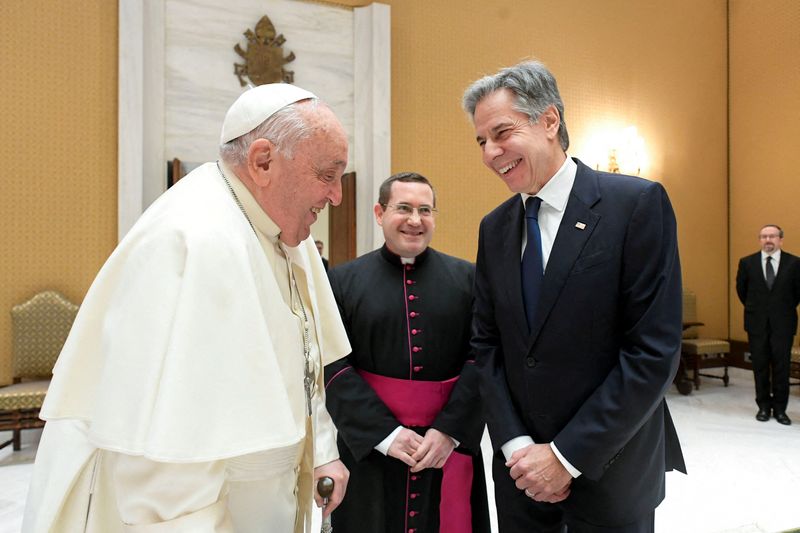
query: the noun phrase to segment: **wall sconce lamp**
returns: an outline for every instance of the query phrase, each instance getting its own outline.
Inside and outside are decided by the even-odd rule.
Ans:
[[[608,162],[608,166],[607,171],[613,173],[620,173],[620,168],[616,158],[616,149],[612,147],[609,151]],[[638,170],[637,173],[638,175]]]
[[[636,126],[630,126],[620,131],[612,132],[602,136],[602,146],[595,146],[594,152],[600,154],[606,154],[607,160],[605,168],[601,168],[601,162],[596,163],[596,169],[614,173],[622,173],[632,175],[639,175],[646,162],[646,153],[644,141],[639,135]]]

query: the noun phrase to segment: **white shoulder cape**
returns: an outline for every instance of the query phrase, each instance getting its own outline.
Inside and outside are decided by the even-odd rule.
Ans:
[[[277,358],[302,354],[285,304],[259,242],[212,164],[205,164],[178,183],[148,209],[108,259],[89,290],[56,366],[42,412],[43,419],[80,419],[89,423],[89,441],[99,448],[171,462],[208,461],[291,445],[304,438],[304,424],[294,421]],[[316,320],[322,364],[328,364],[351,351],[325,272],[313,241],[309,238],[291,251],[292,260],[304,270]]]

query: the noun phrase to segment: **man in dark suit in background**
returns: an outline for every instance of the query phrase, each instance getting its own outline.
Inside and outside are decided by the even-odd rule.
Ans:
[[[323,255],[324,248],[324,244],[321,240],[317,239],[315,242],[316,247],[320,255],[324,268],[326,272],[329,270],[329,264],[328,259],[326,259]]]
[[[653,532],[655,508],[664,497],[664,472],[673,468],[685,471],[681,449],[664,397],[677,369],[681,339],[681,281],[675,218],[665,190],[660,184],[633,177],[597,172],[565,154],[569,143],[560,95],[553,75],[539,62],[525,62],[474,82],[464,94],[463,107],[472,118],[484,163],[516,194],[487,215],[481,222],[476,272],[472,346],[482,375],[481,392],[495,452],[493,468],[500,531],[507,532]]]
[[[790,425],[791,421],[786,412],[789,393],[789,373],[791,348],[798,322],[797,307],[800,302],[800,262],[797,257],[782,250],[783,231],[778,225],[766,225],[760,229],[759,238],[761,251],[743,258],[739,262],[736,280],[736,286],[738,297],[745,307],[744,326],[747,332],[752,361],[758,409],[756,420],[768,421],[771,413],[782,425]]]

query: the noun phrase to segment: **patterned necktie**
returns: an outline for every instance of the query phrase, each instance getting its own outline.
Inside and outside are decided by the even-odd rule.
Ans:
[[[772,256],[768,256],[766,259],[766,284],[769,290],[771,290],[773,286],[775,279],[775,273],[772,262]]]
[[[522,256],[521,267],[522,292],[529,331],[532,327],[535,309],[540,295],[544,272],[540,228],[538,222],[538,213],[541,203],[541,199],[537,197],[529,197],[526,202],[525,218],[526,222],[527,238],[526,246]]]

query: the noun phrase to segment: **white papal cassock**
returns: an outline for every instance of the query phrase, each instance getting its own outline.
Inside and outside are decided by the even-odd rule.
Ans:
[[[293,249],[278,242],[278,229],[228,167],[221,166],[252,222],[252,229],[212,162],[198,168],[163,195],[144,214],[108,259],[90,288],[57,364],[41,415],[47,422],[38,452],[23,525],[23,532],[246,532],[307,530],[312,496],[312,468],[337,459],[334,427],[324,406],[321,368],[350,350],[318,252],[310,237]],[[303,378],[303,308],[309,316],[311,350],[317,377],[312,417],[307,417]]]

